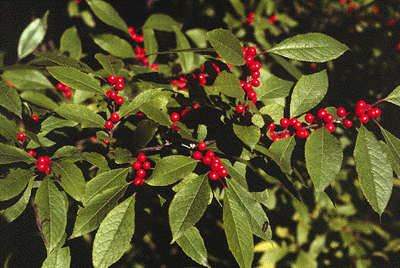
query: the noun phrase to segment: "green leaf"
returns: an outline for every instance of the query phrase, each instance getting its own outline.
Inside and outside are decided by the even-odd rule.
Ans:
[[[0,135],[4,137],[9,140],[11,140],[15,143],[19,142],[18,141],[17,135],[19,131],[14,122],[10,121],[9,119],[4,116],[0,114]]]
[[[77,29],[74,25],[73,27],[66,29],[63,34],[60,41],[60,51],[64,53],[67,52],[71,58],[78,60],[82,57],[82,48],[81,41],[78,34]]]
[[[59,158],[64,158],[72,156],[75,153],[79,150],[76,146],[67,145],[60,148],[53,154],[52,158],[53,160]]]
[[[54,111],[58,106],[59,105],[43,94],[39,92],[33,91],[25,91],[20,94],[20,97],[26,101],[31,103],[39,107],[47,109],[51,111]]]
[[[246,189],[241,186],[235,179],[226,180],[227,186],[229,189],[231,196],[239,205],[249,221],[253,234],[265,240],[271,239],[272,235],[270,228],[269,227],[269,232],[263,232],[263,225],[268,219],[265,212],[261,206],[259,202],[254,199],[252,194]]]
[[[219,55],[228,63],[233,65],[240,66],[245,64],[244,54],[239,41],[235,35],[229,31],[224,29],[216,29],[211,31],[207,32],[206,37]]]
[[[58,179],[61,186],[71,197],[80,202],[84,202],[85,186],[85,180],[83,176],[82,171],[74,164],[64,161],[53,161],[51,164],[51,169],[54,174],[55,178]]]
[[[270,103],[272,104],[268,104],[261,108],[259,112],[262,114],[265,114],[270,116],[274,122],[279,122],[282,117],[283,119],[284,115],[284,106],[281,105],[276,103]]]
[[[38,53],[35,53],[35,57],[36,56],[46,59],[59,65],[71,68],[82,71],[88,73],[94,73],[94,71],[86,64],[78,60],[71,57],[68,57],[49,52],[42,52]]]
[[[173,27],[177,27],[178,29],[182,29],[182,24],[181,24],[177,22],[171,17],[165,14],[152,14],[146,21],[143,27],[144,31],[147,27],[149,29],[153,29],[163,31],[172,32],[174,31]],[[147,49],[146,47],[146,52],[149,53]]]
[[[53,85],[40,71],[32,69],[16,69],[14,70],[10,70],[5,72],[1,75],[4,80],[10,83],[15,87],[19,89],[26,90],[33,89],[38,90],[49,89],[53,89],[54,87]]]
[[[34,200],[34,205],[37,205],[39,219],[38,220],[41,224],[44,237],[46,240],[45,244],[48,252],[49,253],[54,249],[61,240],[65,232],[67,221],[67,206],[65,198],[56,186],[49,176],[46,176],[39,187]]]
[[[152,28],[144,27],[143,30],[144,41],[144,45],[146,52],[149,56],[148,57],[149,63],[152,64],[158,55],[153,54],[158,52],[158,44],[156,39],[154,30]]]
[[[106,216],[113,208],[117,206],[118,200],[122,197],[125,192],[127,188],[128,184],[122,186],[118,186],[108,189],[93,197],[85,206],[85,207],[79,210],[77,216],[73,232],[70,239],[78,237],[86,234],[98,228],[100,224]]]
[[[185,253],[189,257],[196,262],[201,265],[211,268],[207,261],[207,251],[205,246],[204,241],[200,234],[198,230],[195,226],[191,226],[186,232],[179,237],[176,241]]]
[[[203,142],[205,139],[207,135],[207,127],[205,125],[199,124],[197,130],[197,139],[198,141]]]
[[[44,120],[41,124],[41,132],[47,133],[53,130],[58,128],[69,127],[73,127],[77,125],[77,123],[73,121],[69,120],[68,120],[54,116],[50,116]]]
[[[127,184],[126,179],[128,173],[131,168],[124,168],[114,169],[100,174],[95,177],[86,183],[84,204],[89,202],[98,195],[108,189],[116,187],[121,187]]]
[[[71,258],[70,251],[69,247],[63,247],[65,248],[57,247],[49,254],[43,263],[41,268],[55,268],[53,267],[62,268],[69,268],[70,266]]]
[[[296,143],[294,136],[286,138],[284,138],[273,142],[269,149],[269,151],[273,154],[273,158],[275,162],[279,165],[282,171],[288,174],[291,174],[293,170],[292,171],[291,160],[291,156]]]
[[[54,110],[54,112],[67,119],[72,120],[81,124],[83,128],[87,128],[91,127],[96,128],[104,128],[105,122],[105,121],[100,115],[96,114],[91,110],[88,107],[76,104],[67,104],[61,106]]]
[[[100,93],[105,94],[105,89],[100,86],[100,81],[96,79],[92,76],[75,69],[66,67],[56,66],[54,67],[47,67],[47,69],[52,76],[59,81],[64,84],[70,87],[75,89],[89,92]]]
[[[94,239],[92,255],[94,267],[104,267],[106,268],[120,259],[128,248],[129,248],[131,239],[134,233],[135,227],[135,195],[132,195],[109,212],[105,219],[101,223]]]
[[[80,12],[80,15],[82,19],[87,26],[92,28],[96,27],[96,23],[92,14],[89,10],[84,10]]]
[[[183,73],[188,73],[193,70],[194,66],[193,67],[194,59],[194,53],[192,52],[178,52],[178,57],[179,57]],[[177,45],[176,49],[180,50],[183,49],[191,49],[190,44],[187,39],[185,35],[181,32],[181,29],[175,26],[174,25],[173,29],[176,35],[176,39]]]
[[[47,11],[42,19],[37,18],[32,21],[24,30],[21,35],[19,39],[18,46],[18,58],[21,59],[25,57],[35,50],[38,45],[41,44],[45,36],[47,29],[47,18],[50,11]]]
[[[237,14],[239,14],[241,18],[245,19],[246,17],[246,10],[242,2],[243,1],[237,0],[229,0],[232,5],[234,8]]]
[[[121,69],[123,68],[124,64],[122,61],[110,55],[107,55],[109,56],[99,53],[98,52],[95,56],[95,57],[103,67],[106,72],[113,75],[118,76]]]
[[[34,177],[35,173],[31,170],[27,170],[18,168],[19,169],[14,169],[9,172],[5,178],[1,178],[0,181],[0,201],[3,201],[8,200],[16,196],[22,192],[30,180],[30,179]]]
[[[7,222],[11,222],[15,220],[18,216],[22,214],[22,213],[25,209],[30,199],[32,189],[34,181],[34,177],[30,179],[29,183],[24,192],[21,198],[14,204],[12,206],[0,211],[0,216],[2,216]]]
[[[388,131],[383,128],[380,125],[380,129],[388,147],[391,152],[390,156],[392,161],[391,160],[392,165],[396,172],[397,176],[400,176],[400,140]]]
[[[251,119],[252,123],[258,127],[258,128],[262,128],[265,124],[263,116],[260,114],[254,114]]]
[[[290,118],[295,117],[300,115],[308,111],[316,106],[324,97],[327,92],[328,86],[328,77],[325,69],[321,72],[310,75],[303,75],[300,79],[296,84],[293,90],[291,98],[290,109]]]
[[[253,250],[253,239],[251,226],[247,218],[247,216],[243,211],[239,204],[237,203],[232,195],[230,188],[226,189],[224,197],[223,212],[223,224],[229,247],[235,258],[241,268],[250,267],[252,263],[254,255]]]
[[[8,85],[2,81],[0,81],[0,106],[1,106],[10,111],[16,115],[21,118],[22,116],[22,106],[20,98],[18,92],[12,87]]]
[[[306,167],[315,187],[315,189],[318,194],[323,191],[330,185],[340,171],[343,159],[343,153],[340,142],[325,128],[323,127],[316,131],[312,132],[310,136],[306,139],[305,150]]]
[[[392,103],[398,106],[400,106],[400,86],[399,86],[395,88],[384,100]]]
[[[246,179],[246,169],[247,165],[243,163],[239,162],[235,162],[233,166],[231,164],[229,160],[222,158],[221,159],[221,163],[225,165],[225,167],[227,170],[229,175],[239,183],[243,188],[248,189],[248,187]]]
[[[64,160],[72,162],[82,161],[86,161],[95,166],[99,168],[97,174],[100,174],[109,170],[108,163],[104,156],[98,153],[92,152],[85,152],[81,153],[78,153],[73,156],[68,158]]]
[[[115,163],[118,164],[123,164],[128,163],[132,164],[133,162],[133,158],[132,154],[128,149],[122,148],[116,148],[114,153]]]
[[[88,3],[88,4],[96,16],[102,21],[108,25],[121,30],[130,35],[129,30],[128,32],[128,27],[124,21],[119,15],[117,11],[111,5],[104,1],[98,0],[91,0],[86,2]]]
[[[291,81],[284,80],[272,75],[259,87],[254,89],[257,94],[257,99],[261,101],[276,98],[287,97],[294,83]]]
[[[193,171],[197,164],[197,160],[186,156],[180,155],[171,155],[166,157],[165,157],[158,161],[154,169],[152,174],[146,181],[147,184],[154,186],[165,186],[170,185],[174,183],[183,178]]]
[[[361,124],[357,138],[354,152],[354,156],[356,163],[356,168],[364,195],[375,211],[376,211],[380,216],[385,209],[391,195],[393,184],[393,171],[386,154],[382,149],[373,133],[369,131]]]
[[[258,127],[253,125],[249,126],[245,126],[234,124],[233,125],[233,130],[236,136],[253,150],[257,144],[261,136],[261,132],[259,128]]]
[[[244,95],[245,95],[243,90],[241,86],[240,85],[240,81],[235,74],[227,72],[228,71],[224,71],[220,73],[219,73],[213,85],[212,84],[213,89],[226,95],[231,97],[243,99]]]
[[[287,39],[267,51],[289,58],[302,61],[315,62],[324,62],[335,59],[342,55],[346,51],[350,49],[347,46],[339,42],[333,38],[321,33],[309,33],[305,34],[300,34],[293,37]]]
[[[175,241],[192,226],[194,226],[202,216],[208,205],[209,197],[211,193],[211,189],[209,184],[207,175],[202,175],[195,178],[191,178],[189,183],[186,183],[174,196],[169,207],[169,221],[173,237],[171,244]]]
[[[156,133],[158,129],[158,124],[157,124],[153,121],[152,120],[144,119],[137,124],[137,127],[133,135],[133,139],[135,148],[137,150],[139,150],[145,147],[152,139]]]
[[[93,36],[92,37],[94,41],[94,42],[104,50],[115,56],[123,58],[135,58],[135,54],[133,49],[131,45],[125,40],[120,38],[120,37],[110,34],[101,34]],[[148,53],[150,52],[145,51]]]
[[[15,147],[1,143],[0,144],[0,164],[6,164],[18,162],[32,163],[36,162],[36,159],[26,152],[25,151]]]

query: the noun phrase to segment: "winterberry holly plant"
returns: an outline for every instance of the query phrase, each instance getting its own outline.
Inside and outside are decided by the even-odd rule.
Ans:
[[[329,213],[339,213],[331,205],[345,200],[338,182],[345,172],[357,172],[357,191],[380,217],[384,212],[392,193],[394,174],[400,174],[400,139],[379,125],[382,104],[389,103],[400,106],[400,85],[387,96],[371,104],[361,100],[353,107],[324,107],[322,102],[329,89],[329,68],[304,75],[295,65],[299,62],[322,63],[337,59],[350,48],[325,34],[315,32],[296,35],[274,45],[261,33],[266,28],[260,20],[273,25],[281,17],[274,14],[263,19],[259,13],[243,14],[245,23],[238,27],[253,27],[255,40],[249,40],[238,31],[219,28],[209,31],[184,31],[181,23],[164,14],[152,14],[140,29],[130,28],[110,4],[101,0],[85,1],[97,19],[116,30],[109,33],[89,30],[95,53],[84,54],[79,30],[75,25],[65,30],[57,48],[45,51],[34,50],[42,43],[47,29],[47,13],[40,19],[36,19],[22,32],[18,47],[19,63],[1,67],[0,96],[0,167],[2,171],[0,182],[0,199],[5,205],[0,214],[8,222],[14,222],[27,208],[36,218],[38,235],[42,240],[48,256],[43,260],[43,267],[69,267],[75,256],[71,253],[72,241],[84,237],[92,246],[92,262],[94,267],[108,267],[119,261],[133,246],[132,239],[147,239],[146,226],[161,224],[168,229],[170,244],[175,243],[195,262],[208,268],[215,258],[209,250],[204,222],[211,218],[210,209],[217,210],[218,232],[223,233],[228,247],[237,264],[229,263],[230,267],[254,267],[255,241],[263,240],[276,246],[277,261],[297,250],[273,242],[273,235],[287,238],[268,216],[275,211],[276,191],[283,188],[298,212],[295,221],[299,221],[298,246],[305,244],[310,230],[310,222],[324,212],[318,211],[311,216],[306,205],[298,200],[307,199]],[[268,67],[271,60],[275,60],[292,79],[283,79],[273,74]],[[159,33],[174,38],[174,45],[160,52]],[[70,1],[69,9],[79,13],[79,1]],[[358,244],[348,237],[347,249],[353,252]],[[313,261],[322,253],[312,243]],[[333,220],[327,228],[337,231]],[[351,148],[350,158],[343,153]],[[326,235],[317,242],[325,243]]]

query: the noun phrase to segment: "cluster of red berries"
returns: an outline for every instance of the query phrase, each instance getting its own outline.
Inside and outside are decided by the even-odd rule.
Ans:
[[[56,85],[56,89],[63,92],[65,97],[67,98],[71,98],[72,94],[72,93],[69,86],[65,85],[61,83],[59,83]]]
[[[144,153],[140,153],[137,157],[137,161],[135,161],[132,165],[132,167],[135,171],[136,169],[136,176],[137,176],[133,181],[133,182],[136,186],[145,184],[144,183],[144,178],[146,175],[146,170],[148,170],[152,167],[151,166],[150,162],[146,161],[147,158],[145,154]]]
[[[141,60],[141,62],[149,68],[151,68],[157,71],[158,70],[158,66],[156,64],[152,65],[147,63],[149,62],[147,57],[145,57],[146,53],[145,48],[139,47],[141,46],[136,46],[134,50],[135,53],[137,58]],[[133,27],[128,27],[128,30],[131,35],[130,37],[136,42],[139,43],[143,43],[144,41],[144,36],[142,35],[138,35],[135,31]]]
[[[276,126],[274,122],[270,124],[270,125],[266,128],[270,130],[269,134],[271,138],[274,141],[278,140],[282,138],[286,138],[292,136],[292,135],[296,135],[300,138],[307,138],[310,134],[308,130],[303,128],[302,123],[296,118],[292,118],[290,119],[286,118],[282,118],[280,121],[280,125],[285,129],[283,130],[282,130],[280,135],[274,132]]]
[[[245,23],[249,23],[248,24],[252,25],[254,21],[255,13],[253,12],[249,12],[247,19],[243,22]]]
[[[112,86],[115,90],[110,90],[106,92],[106,96],[111,99],[114,100],[116,105],[122,105],[124,101],[124,99],[122,96],[118,96],[118,91],[122,91],[125,87],[124,86],[124,78],[122,77],[117,77],[114,75],[109,75],[107,80]],[[119,121],[119,117],[118,113],[114,112],[110,115],[110,120],[106,121],[105,126],[106,129],[110,130],[114,127],[114,123],[118,122]]]
[[[186,86],[188,81],[187,79],[183,77],[179,77],[179,79],[175,79],[171,80],[171,83],[172,85],[177,87],[177,89],[185,91],[187,91],[187,90]]]
[[[144,41],[144,36],[142,35],[138,35],[140,34],[135,33],[135,31],[133,27],[128,27],[128,30],[131,35],[130,37],[136,42],[139,43],[143,43]]]
[[[213,180],[217,180],[222,177],[227,177],[228,173],[225,167],[221,162],[220,158],[215,156],[214,152],[210,150],[206,152],[204,156],[203,155],[202,151],[205,151],[207,146],[205,142],[201,142],[196,146],[198,147],[198,151],[194,151],[193,156],[194,159],[200,161],[200,159],[203,164],[210,166],[211,170],[208,174],[210,179]]]
[[[180,120],[180,116],[179,113],[175,112],[173,112],[170,116],[170,118],[173,123],[172,128],[174,129],[172,130],[178,131],[179,129],[180,128],[176,125],[174,124]],[[184,115],[187,113],[185,112],[183,115]]]
[[[277,14],[276,16],[275,14],[271,16],[268,20],[270,24],[274,24],[278,19]]]
[[[37,167],[38,171],[43,172],[47,173],[45,174],[50,174],[51,170],[50,167],[51,161],[49,157],[45,156],[42,156],[37,159]],[[36,153],[35,154],[36,156]]]
[[[362,100],[357,102],[355,113],[359,118],[360,122],[363,123],[363,124],[368,122],[370,118],[373,119],[380,116],[381,114],[381,110],[378,108],[374,107],[373,108],[371,104],[366,104],[365,101]]]

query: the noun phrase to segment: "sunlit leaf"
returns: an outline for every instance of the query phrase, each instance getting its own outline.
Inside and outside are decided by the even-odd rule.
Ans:
[[[71,197],[80,202],[83,202],[84,198],[85,190],[85,180],[81,170],[75,164],[63,161],[55,161],[51,163],[51,169],[57,179],[59,179],[59,183],[61,186]]]
[[[49,254],[45,260],[42,265],[42,268],[55,268],[53,267],[62,268],[66,268],[70,267],[71,257],[70,251],[69,247],[57,247]]]
[[[259,128],[258,127],[253,125],[249,126],[245,126],[234,124],[233,126],[233,130],[236,136],[252,149],[254,149],[259,140],[261,136],[261,132]]]
[[[191,226],[186,232],[179,237],[176,241],[188,257],[189,257],[193,260],[201,265],[211,268],[207,261],[207,251],[203,239],[200,234],[198,230],[195,226]]]
[[[15,142],[15,143],[18,142],[17,134],[19,131],[14,122],[10,121],[9,119],[4,116],[0,114],[0,135],[9,140],[11,140]]]
[[[231,97],[244,99],[243,98],[245,94],[243,90],[241,86],[240,87],[240,82],[236,75],[233,74],[226,71],[224,71],[219,74],[218,75],[213,85],[212,84],[213,89],[226,95]]]
[[[400,86],[399,86],[395,88],[384,100],[392,103],[398,106],[400,106]]]
[[[9,172],[5,178],[0,179],[0,201],[4,201],[12,198],[16,196],[22,192],[30,180],[30,179],[34,177],[34,173],[32,170],[28,170],[17,168],[19,169],[14,169]]]
[[[54,111],[58,106],[59,105],[45,95],[39,92],[35,91],[25,91],[20,94],[20,97],[24,100],[33,104],[39,107],[47,109],[51,111]]]
[[[33,89],[37,90],[50,89],[54,88],[53,84],[51,83],[43,73],[37,70],[31,69],[16,69],[14,70],[10,70],[5,72],[1,75],[4,80],[10,83],[15,87],[19,89],[28,90],[33,90]]]
[[[109,25],[116,28],[121,30],[128,34],[130,34],[128,30],[128,27],[124,21],[119,15],[117,11],[113,8],[113,6],[106,2],[101,0],[89,0],[91,1],[87,1],[88,4],[94,13],[100,20]]]
[[[100,34],[98,35],[92,36],[94,42],[104,50],[115,56],[123,58],[135,58],[135,54],[133,49],[131,45],[125,40],[115,35],[109,34]]]
[[[85,106],[76,104],[67,104],[61,106],[54,110],[54,112],[67,119],[72,120],[81,124],[83,128],[93,127],[96,128],[103,128],[105,124],[105,121],[100,115],[96,114],[91,110]]]
[[[13,88],[2,81],[0,81],[0,106],[1,106],[18,116],[21,117],[22,111],[22,106],[20,98],[17,91]]]
[[[15,147],[1,143],[0,144],[0,164],[5,164],[19,162],[33,163],[37,160],[33,157],[25,151]]]
[[[73,27],[66,29],[63,34],[60,41],[60,51],[64,53],[67,52],[71,58],[78,60],[82,57],[82,50],[81,41],[78,34],[77,29],[74,25]]]
[[[256,91],[258,100],[264,100],[276,98],[287,97],[294,83],[291,81],[284,80],[272,75],[266,80],[266,81],[261,84],[261,86],[254,89]]]
[[[86,64],[74,58],[56,54],[57,53],[45,52],[41,52],[39,53],[35,53],[35,56],[37,56],[51,61],[59,65],[72,68],[88,73],[94,73],[94,71]],[[65,70],[69,70],[71,69],[67,69]]]
[[[270,146],[269,150],[273,155],[273,157],[276,163],[281,167],[282,171],[286,173],[291,174],[293,170],[292,171],[291,159],[292,153],[296,144],[296,142],[294,136],[286,138],[284,138],[276,141]]]
[[[113,75],[118,76],[121,69],[123,68],[124,64],[122,61],[110,55],[107,56],[103,54],[99,53],[98,53],[94,56],[108,73]]]

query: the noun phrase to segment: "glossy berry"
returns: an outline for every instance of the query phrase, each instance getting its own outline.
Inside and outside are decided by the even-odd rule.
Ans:
[[[203,157],[201,152],[200,151],[196,151],[193,153],[193,157],[195,160],[199,160],[203,158],[201,157]]]
[[[247,92],[248,92],[253,89],[251,88],[253,87],[251,83],[250,82],[246,82],[243,87],[243,89]]]
[[[246,64],[250,64],[250,63],[254,62],[254,57],[249,55],[245,57]]]
[[[274,122],[273,122],[269,124],[267,128],[268,130],[269,128],[272,132],[274,130],[276,125],[275,124]]]
[[[321,119],[322,119],[328,114],[326,110],[324,109],[320,109],[317,114],[317,116]]]
[[[109,98],[114,100],[118,97],[117,94],[119,94],[115,91],[110,91]]]
[[[356,115],[360,117],[365,113],[365,108],[361,107],[358,107],[355,111]]]
[[[250,71],[254,72],[255,71],[259,71],[261,67],[261,63],[256,61],[255,61],[250,64],[248,66],[250,70]]]
[[[220,168],[218,171],[218,176],[221,177],[226,177],[228,175],[228,171],[224,168]]]
[[[198,148],[200,151],[204,151],[205,150],[207,146],[205,142],[202,142],[198,143]]]
[[[296,131],[296,135],[300,138],[307,138],[309,135],[309,131],[305,129],[300,129]]]
[[[63,90],[65,92],[70,91],[70,87],[66,85],[64,85]]]
[[[359,117],[361,118],[359,118],[361,123],[363,123],[363,124],[368,122],[369,121],[369,117],[365,114],[364,114]]]
[[[374,108],[370,108],[369,110],[368,108],[367,115],[369,118],[373,118],[377,117],[376,114],[376,112]]]
[[[331,123],[329,123],[325,125],[325,127],[328,131],[332,133],[335,129],[335,125]]]
[[[114,75],[109,75],[107,80],[109,80],[107,81],[111,84],[115,84],[117,81],[117,77]]]
[[[213,159],[215,155],[213,151],[207,151],[205,155],[205,157],[207,157],[211,159]]]
[[[22,141],[23,140],[26,138],[23,132],[19,132],[17,135],[18,140]]]
[[[344,125],[348,128],[352,127],[353,123],[351,120],[345,119],[343,122]]]
[[[245,112],[245,107],[242,105],[240,104],[236,106],[236,112],[242,114]]]
[[[172,113],[170,117],[172,122],[178,122],[180,118],[180,116],[177,112],[173,112],[175,113]]]
[[[337,114],[339,117],[343,117],[347,115],[347,114],[346,110],[342,107],[339,107],[337,110]]]
[[[142,163],[146,161],[147,158],[145,154],[143,153],[139,153],[137,157],[138,161],[142,162]]]
[[[196,102],[193,106],[193,109],[198,109],[199,108],[199,104],[197,103]]]
[[[117,77],[116,82],[118,84],[123,84],[125,82],[123,77],[119,76],[121,77]]]
[[[269,134],[272,140],[275,136],[275,132],[271,130],[269,133]]]
[[[105,124],[105,128],[109,130],[113,128],[114,124],[113,122],[109,120],[110,121],[106,121]]]
[[[255,79],[260,77],[260,72],[259,71],[255,71],[251,73],[252,78]]]
[[[372,108],[375,110],[376,116],[377,117],[379,117],[381,114],[381,110],[378,108]]]
[[[256,92],[253,90],[251,90],[247,92],[247,97],[251,100],[253,100],[256,96]]]
[[[142,166],[142,163],[140,161],[136,161],[132,164],[132,168],[135,170],[139,170]]]
[[[285,118],[283,118],[280,120],[280,124],[283,128],[287,128],[289,125],[289,119]]]
[[[220,163],[212,161],[211,165],[210,166],[210,167],[212,171],[216,171],[217,171],[217,173],[220,168]]]
[[[124,88],[124,84],[122,83],[119,83],[115,84],[115,89],[119,91],[122,91]]]
[[[311,113],[307,113],[305,116],[305,121],[308,123],[312,123],[314,121],[314,117]]]
[[[247,55],[251,56],[255,56],[256,54],[256,48],[254,47],[248,47],[247,50]]]
[[[366,106],[367,106],[365,101],[361,100],[357,102],[356,108],[364,108],[365,110]]]
[[[281,134],[281,138],[286,138],[290,137],[290,133],[289,132],[285,132]]]
[[[144,182],[142,178],[138,177],[136,177],[133,182],[134,184],[134,185],[138,186],[141,185],[139,186],[143,185]]]
[[[138,171],[137,169],[136,175],[140,178],[144,178],[146,175],[146,171],[143,169],[139,169]]]
[[[38,164],[37,167],[40,172],[45,172],[47,169],[48,165],[42,164]]]
[[[221,161],[219,157],[215,157],[212,159],[212,163],[221,163]]]
[[[323,119],[325,123],[332,123],[334,119],[333,115],[331,114],[327,114]]]
[[[144,163],[143,161],[142,167],[145,171],[146,170],[150,169],[151,165],[150,162],[146,161]]]
[[[68,91],[65,91],[65,97],[67,98],[71,98],[72,97],[72,93],[69,89]]]
[[[292,125],[295,130],[298,130],[302,128],[302,123],[299,121],[297,121]]]
[[[208,157],[204,157],[203,156],[202,161],[205,165],[210,165],[212,163],[212,159]]]
[[[56,85],[56,89],[60,91],[63,91],[64,87],[65,86],[61,83],[59,83]]]
[[[253,80],[251,82],[254,87],[256,87],[260,86],[260,82],[257,78],[253,78]]]
[[[34,115],[32,115],[31,118],[32,119],[37,122],[39,121],[39,120],[38,116]]]
[[[49,165],[51,161],[49,157],[45,156],[42,156],[38,158],[37,162],[38,166],[40,164]]]
[[[289,121],[289,125],[293,126],[297,121],[298,123],[298,119],[296,118],[290,118]]]
[[[110,117],[111,121],[115,123],[116,122],[118,122],[120,117],[119,117],[118,113],[112,113]]]
[[[209,178],[212,180],[214,180],[214,181],[219,179],[219,176],[217,172],[213,171],[212,170],[209,174]]]
[[[34,157],[35,155],[36,157],[36,152],[35,152],[32,150],[28,150],[27,153]]]
[[[124,101],[124,98],[121,96],[119,96],[115,98],[115,103],[118,105],[122,105]]]

